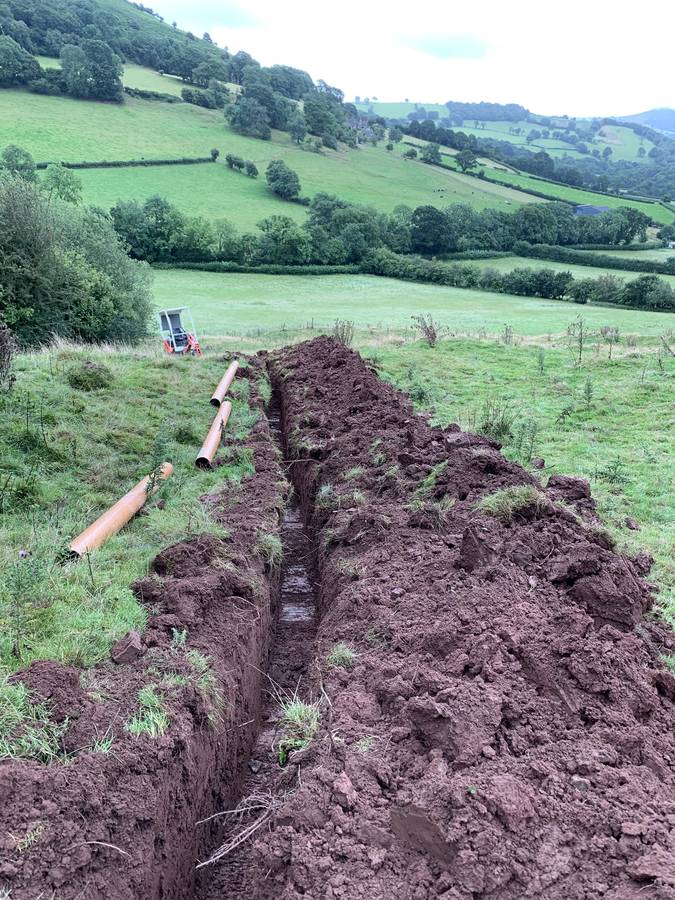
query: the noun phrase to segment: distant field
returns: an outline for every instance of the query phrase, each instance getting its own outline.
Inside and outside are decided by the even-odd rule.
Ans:
[[[493,170],[485,172],[489,177],[496,178],[513,186],[537,191],[557,199],[573,201],[578,204],[587,204],[617,208],[623,206],[630,206],[640,210],[657,222],[663,224],[670,224],[675,218],[675,213],[670,212],[658,203],[649,203],[613,195],[601,194],[553,182],[513,170],[504,168],[496,171],[496,164],[484,167]],[[445,164],[455,167],[454,157],[455,153],[447,148],[442,148],[442,154]]]
[[[148,90],[180,96],[181,89],[186,85],[176,76],[162,75],[151,69],[132,63],[124,63],[123,82],[125,86],[144,90]],[[38,61],[43,68],[61,68],[60,59],[51,57],[37,56]]]
[[[475,119],[465,119],[462,125],[453,125],[452,128],[479,137],[506,141],[525,148],[543,149],[553,157],[578,157],[583,155],[571,145],[565,142],[551,138],[540,138],[528,144],[526,138],[530,130],[535,129],[541,131],[543,127],[527,121],[512,122],[507,120],[485,122],[485,128],[475,126]],[[630,128],[619,126],[605,126],[594,141],[589,145],[591,149],[595,147],[601,151],[607,146],[612,147],[612,159],[638,162],[642,161],[638,154],[639,147],[644,146],[646,155],[654,145],[651,141],[638,137]],[[368,104],[364,103],[356,104],[357,108],[365,112],[372,108],[373,112],[386,118],[404,118],[417,107],[415,103],[383,103],[374,101]],[[448,116],[448,110],[444,105],[419,103],[426,111],[438,111],[440,119]],[[522,133],[517,135],[509,132],[513,128],[522,128]],[[578,119],[578,125],[585,125],[585,120]],[[548,131],[561,130],[551,127]]]
[[[642,250],[637,251],[631,250],[621,250],[599,251],[604,254],[627,259],[645,259],[654,261],[665,262],[670,258],[675,258],[675,249],[659,248],[654,249]]]
[[[223,274],[184,270],[156,270],[154,292],[157,306],[191,305],[200,337],[213,338],[224,335],[240,335],[255,338],[274,332],[276,342],[288,342],[294,333],[312,323],[315,328],[330,328],[336,319],[352,319],[360,329],[370,329],[384,336],[389,329],[396,331],[409,328],[413,314],[430,313],[443,325],[458,333],[500,332],[506,323],[512,326],[516,335],[531,336],[562,333],[580,313],[591,327],[613,325],[625,332],[656,335],[668,328],[675,328],[675,314],[595,307],[580,307],[570,303],[413,283],[368,276],[278,276]]]
[[[480,260],[479,265],[483,268],[493,268],[499,271],[510,271],[515,268],[544,268],[569,272],[576,278],[592,278],[604,275],[611,274],[626,280],[631,280],[639,277],[644,273],[598,267],[564,263],[556,261],[527,258],[516,256],[510,256],[492,259]],[[675,275],[658,275],[663,279],[675,289]],[[627,251],[625,255],[639,258],[639,251]]]

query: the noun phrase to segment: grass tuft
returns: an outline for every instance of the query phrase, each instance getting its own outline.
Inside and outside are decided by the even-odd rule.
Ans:
[[[0,678],[0,759],[30,759],[44,763],[66,760],[61,745],[61,740],[67,726],[67,722],[56,724],[50,720],[48,707],[44,704],[33,702],[25,685],[20,682],[10,683],[6,672]]]
[[[156,692],[152,685],[146,685],[137,693],[137,700],[139,709],[138,713],[125,723],[124,729],[135,736],[146,734],[152,738],[157,738],[163,735],[169,727],[170,719],[162,699]]]
[[[339,642],[331,650],[327,657],[328,664],[334,667],[340,667],[346,669],[352,668],[356,661],[357,657],[357,653],[348,645],[344,642]]]
[[[543,494],[532,485],[518,485],[505,488],[488,495],[477,502],[473,508],[478,511],[507,523],[512,521],[517,514],[531,508],[537,513],[543,510],[546,504],[546,499]]]

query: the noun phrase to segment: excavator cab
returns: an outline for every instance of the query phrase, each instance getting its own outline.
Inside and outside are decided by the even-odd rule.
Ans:
[[[201,355],[201,350],[198,341],[191,312],[187,306],[173,309],[163,309],[158,312],[158,317],[160,332],[162,336],[164,348],[167,353]]]

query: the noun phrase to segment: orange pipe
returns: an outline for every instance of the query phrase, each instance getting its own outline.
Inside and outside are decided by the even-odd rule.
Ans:
[[[230,401],[224,401],[218,410],[204,442],[195,461],[196,465],[201,468],[211,468],[212,461],[221,442],[222,432],[226,425],[232,409],[232,405]]]
[[[217,386],[211,398],[210,403],[216,407],[220,406],[235,376],[239,365],[238,361],[234,361],[229,366],[225,374]]]
[[[80,558],[89,551],[97,549],[101,546],[113,535],[120,531],[144,505],[147,499],[161,487],[160,482],[170,477],[174,470],[172,463],[164,462],[161,467],[158,480],[148,493],[150,476],[146,476],[116,503],[71,542],[70,547],[70,553]]]

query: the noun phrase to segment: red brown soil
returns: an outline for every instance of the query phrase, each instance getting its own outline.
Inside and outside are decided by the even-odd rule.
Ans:
[[[316,698],[325,687],[321,734],[276,777],[275,791],[284,802],[267,833],[260,833],[247,858],[251,888],[243,895],[258,898],[369,898],[545,898],[626,900],[675,897],[675,681],[660,659],[673,642],[669,632],[646,615],[653,600],[644,576],[648,560],[632,561],[613,552],[607,535],[595,524],[588,486],[578,479],[552,478],[539,504],[522,510],[509,525],[475,511],[476,500],[504,486],[539,483],[521,467],[504,459],[494,444],[451,427],[443,432],[413,413],[409,400],[380,381],[358,356],[326,337],[276,353],[268,363],[284,409],[284,432],[296,479],[319,545],[320,617],[314,655],[322,672],[312,680]],[[348,642],[359,654],[351,670],[329,667],[325,658],[338,640]],[[414,505],[415,492],[434,466],[447,461],[428,499]],[[332,508],[314,508],[319,485],[332,485]],[[223,875],[211,897],[230,897]]]
[[[68,720],[63,749],[72,755],[68,764],[7,761],[0,763],[0,886],[9,890],[12,900],[47,898],[91,900],[182,900],[191,894],[197,860],[217,839],[216,829],[196,824],[199,819],[236,801],[240,786],[241,770],[255,738],[260,707],[260,682],[269,647],[278,593],[275,575],[267,571],[256,549],[258,531],[277,533],[284,486],[283,473],[264,415],[243,444],[250,449],[257,472],[238,488],[229,482],[221,492],[205,498],[211,512],[231,532],[228,539],[199,535],[161,553],[154,562],[154,572],[134,586],[150,615],[139,645],[142,655],[125,664],[105,663],[85,673],[53,662],[37,662],[19,675],[36,698],[49,702],[54,720]],[[137,711],[136,692],[146,684],[155,684],[171,715],[171,726],[161,738],[135,737],[124,730],[123,723]],[[187,630],[187,649],[207,654],[224,696],[220,713],[196,685],[195,673],[183,650],[170,647],[173,631]],[[116,736],[110,753],[91,752],[93,742],[111,733]],[[185,675],[189,683],[181,688],[162,683],[167,672]],[[21,841],[31,834],[38,837],[23,850]]]

